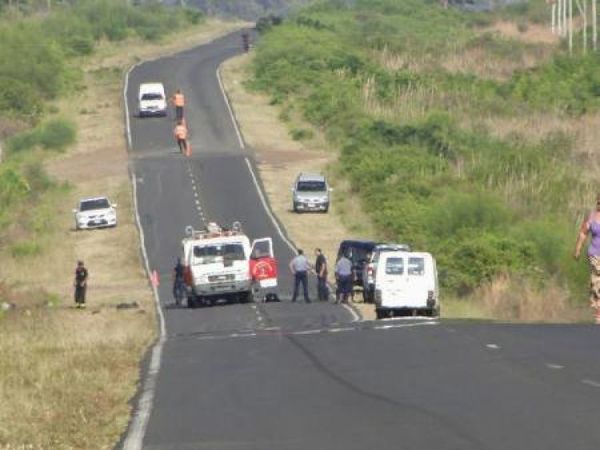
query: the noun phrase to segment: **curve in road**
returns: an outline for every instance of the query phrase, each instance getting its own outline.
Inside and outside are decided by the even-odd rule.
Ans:
[[[216,75],[219,64],[241,50],[239,32],[198,48],[138,66],[131,72],[127,97],[130,113],[135,111],[137,85],[142,82],[162,81],[170,92],[178,86],[187,96],[187,121],[191,129],[194,154],[190,159],[179,155],[172,140],[173,119],[141,119],[131,116],[131,164],[135,179],[140,220],[150,267],[163,274],[158,294],[166,318],[166,336],[160,370],[152,387],[152,406],[136,447],[151,449],[382,449],[503,449],[592,450],[600,448],[600,433],[597,425],[600,396],[600,364],[597,328],[582,326],[527,326],[398,321],[370,323],[356,322],[348,311],[331,304],[276,304],[234,305],[194,310],[168,308],[171,296],[168,278],[186,224],[198,228],[209,219],[223,223],[241,220],[250,237],[273,236],[276,255],[284,267],[292,252],[267,214],[252,176],[252,157],[240,144]],[[280,281],[283,291],[289,291],[291,278],[284,270]]]

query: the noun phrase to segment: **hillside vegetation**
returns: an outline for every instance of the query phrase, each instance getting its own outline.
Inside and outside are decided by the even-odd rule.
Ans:
[[[491,13],[478,13],[441,9],[436,1],[409,0],[320,1],[264,34],[254,59],[252,87],[270,93],[273,103],[281,104],[284,118],[298,114],[324,133],[332,144],[341,150],[336,170],[351,182],[352,194],[358,197],[377,226],[381,238],[410,243],[416,249],[430,250],[437,258],[444,292],[461,297],[472,296],[496,282],[515,295],[504,302],[516,307],[520,297],[527,296],[549,301],[549,295],[559,302],[585,300],[586,267],[572,263],[571,254],[577,226],[593,198],[594,142],[600,91],[600,58],[596,55],[567,57],[560,44],[539,24],[545,4],[537,0]]]
[[[52,102],[61,97],[67,97],[83,89],[80,65],[85,57],[93,54],[98,43],[105,41],[119,41],[132,36],[153,41],[179,28],[203,20],[202,13],[196,10],[167,9],[157,4],[134,7],[124,0],[81,0],[74,2],[54,5],[50,14],[45,10],[46,2],[15,2],[12,8],[5,4],[0,15],[0,131],[0,140],[5,139],[3,163],[0,167],[0,247],[11,249],[13,256],[33,255],[40,250],[44,240],[41,236],[48,224],[48,216],[53,208],[38,207],[45,201],[68,188],[58,184],[46,176],[41,161],[48,151],[62,151],[76,140],[76,128],[70,120],[58,114]]]

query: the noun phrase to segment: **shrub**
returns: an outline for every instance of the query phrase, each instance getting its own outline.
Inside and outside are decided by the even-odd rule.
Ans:
[[[11,247],[11,252],[12,256],[16,258],[20,258],[32,256],[36,255],[40,253],[41,248],[39,243],[33,240],[27,240],[17,243],[13,244]]]
[[[314,135],[313,131],[309,129],[301,128],[295,128],[290,131],[290,133],[291,137],[295,140],[299,141],[309,139],[311,139]]]
[[[53,119],[42,125],[39,133],[38,140],[39,143],[43,148],[48,149],[62,151],[68,146],[75,142],[76,134],[76,130],[73,123],[64,119]]]

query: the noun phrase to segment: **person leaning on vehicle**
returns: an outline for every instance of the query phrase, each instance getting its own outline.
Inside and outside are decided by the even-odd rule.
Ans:
[[[75,288],[74,297],[76,307],[81,308],[85,307],[86,298],[86,294],[88,275],[88,271],[85,267],[83,261],[79,260],[77,264],[75,271],[74,288]]]
[[[184,282],[184,267],[181,262],[181,258],[178,257],[175,265],[173,271],[173,296],[177,301],[177,295],[178,289]]]
[[[181,121],[183,118],[183,114],[184,114],[183,110],[185,103],[185,98],[183,94],[180,89],[177,89],[175,94],[171,97],[171,101],[174,105],[175,106],[176,118],[177,121]]]

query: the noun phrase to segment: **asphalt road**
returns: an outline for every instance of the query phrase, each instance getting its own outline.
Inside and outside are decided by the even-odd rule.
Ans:
[[[582,326],[505,325],[412,320],[360,322],[346,309],[332,304],[277,303],[246,305],[225,305],[192,310],[171,308],[170,273],[186,225],[201,226],[206,220],[228,223],[238,219],[251,237],[273,236],[276,254],[282,266],[280,285],[282,297],[289,296],[291,279],[285,267],[293,254],[269,217],[257,191],[248,165],[253,166],[252,154],[241,147],[216,77],[218,64],[242,50],[240,34],[234,34],[202,47],[136,67],[129,77],[128,99],[132,138],[131,162],[136,178],[138,206],[150,267],[163,274],[159,292],[166,320],[166,337],[151,412],[143,440],[144,449],[284,450],[289,449],[406,449],[597,450],[600,446],[600,327]],[[187,96],[186,114],[194,153],[190,159],[178,155],[172,138],[173,118],[135,118],[137,85],[149,81],[162,81],[170,92],[178,86]]]

